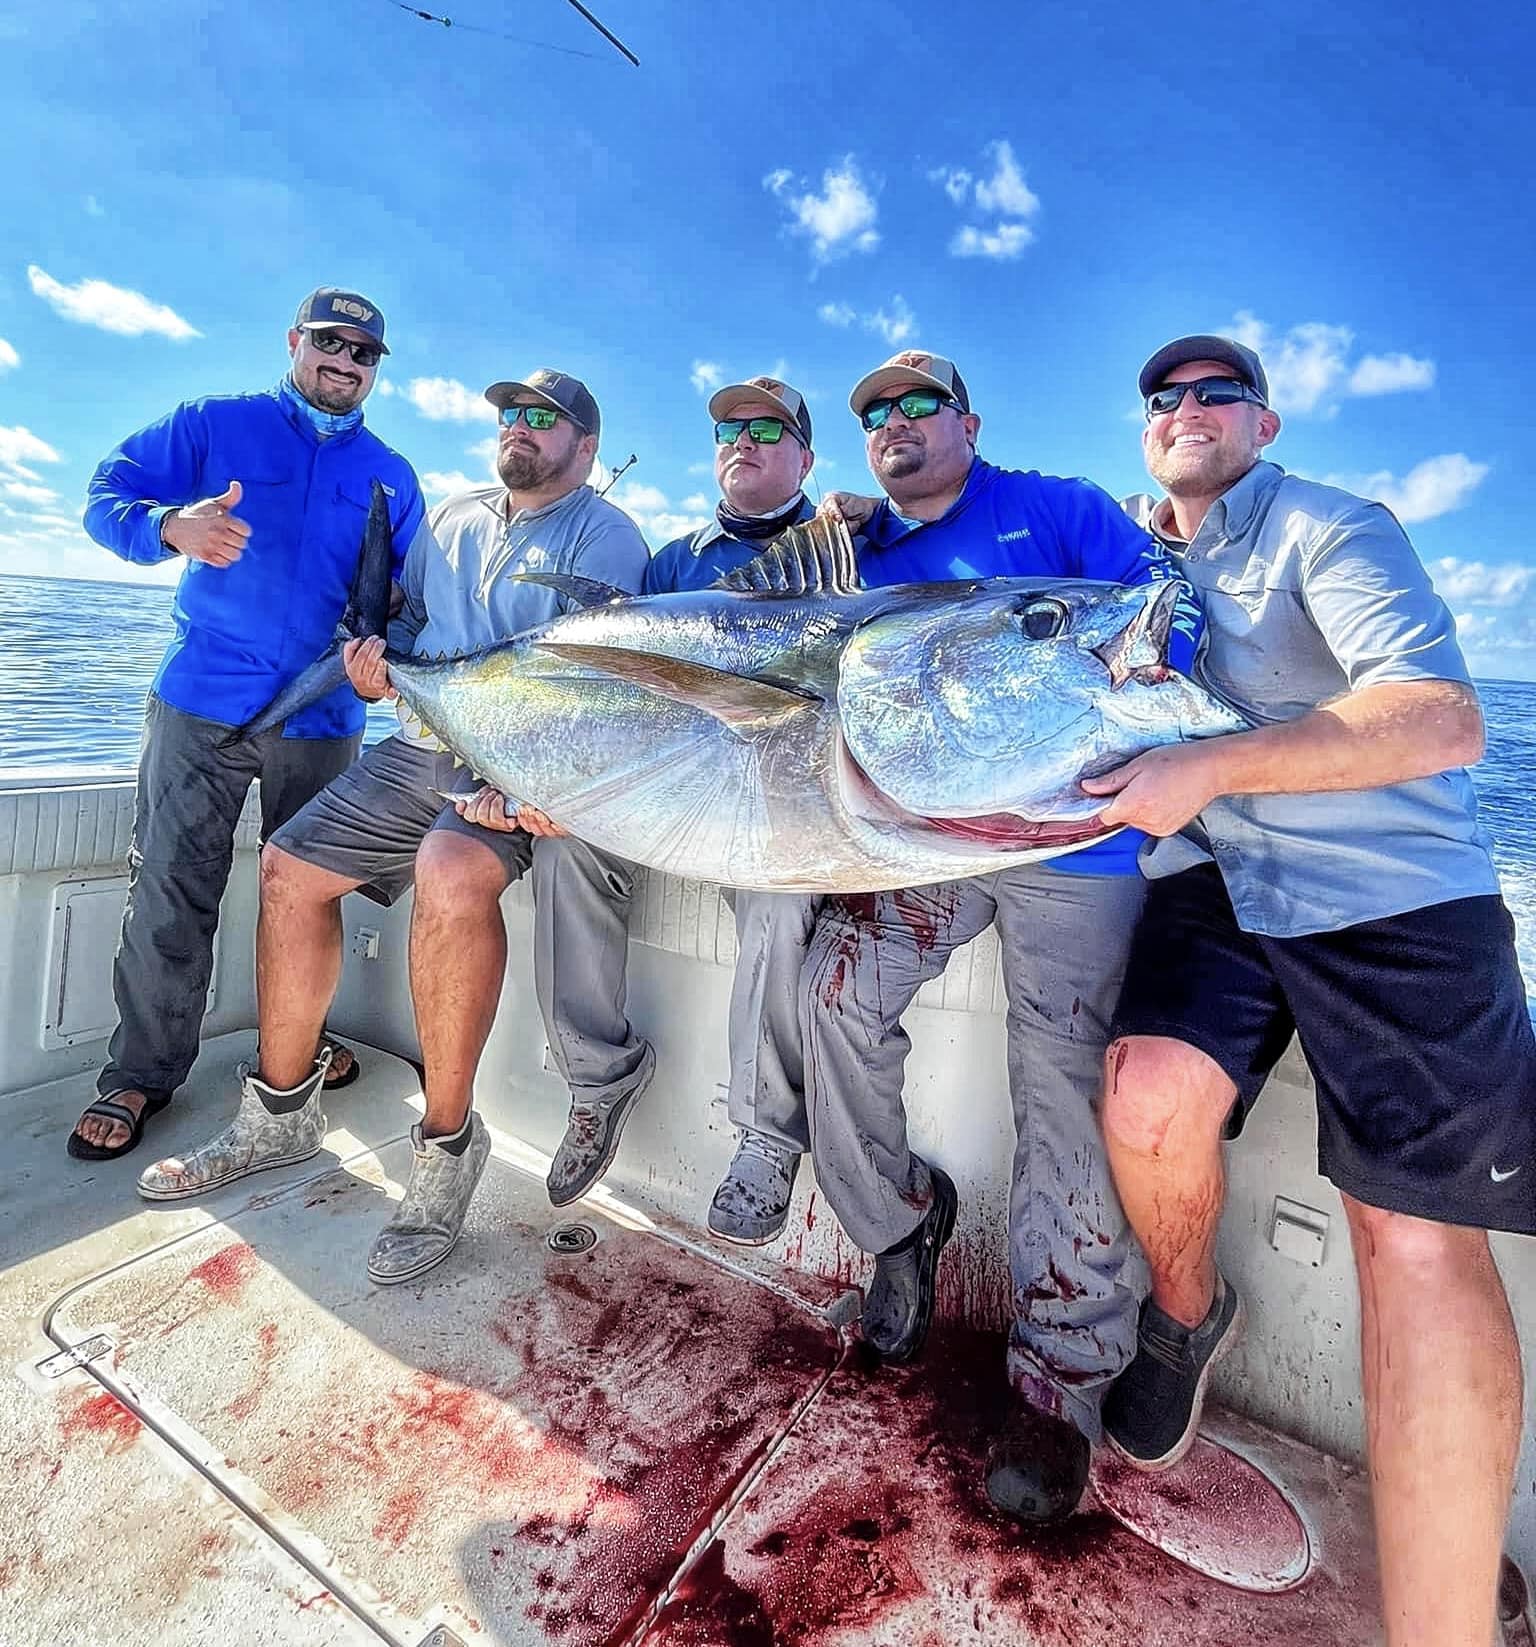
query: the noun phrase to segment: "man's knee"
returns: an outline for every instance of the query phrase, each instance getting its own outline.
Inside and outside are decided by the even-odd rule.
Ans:
[[[268,906],[289,905],[299,903],[322,903],[328,901],[328,895],[322,884],[332,878],[328,873],[269,842],[260,852],[260,892],[262,903]]]
[[[510,880],[507,869],[492,847],[452,831],[432,831],[424,838],[415,861],[415,907],[418,915],[449,911],[498,899]]]
[[[1106,1050],[1102,1125],[1109,1141],[1138,1154],[1159,1155],[1175,1131],[1184,1139],[1191,1134],[1219,1137],[1236,1095],[1231,1079],[1207,1054],[1183,1042],[1166,1037],[1128,1036],[1112,1041]]]
[[[1438,1222],[1363,1203],[1346,1194],[1343,1201],[1353,1240],[1357,1267],[1380,1285],[1391,1285],[1395,1279],[1405,1286],[1438,1292],[1462,1279],[1478,1273],[1493,1263],[1486,1230]]]

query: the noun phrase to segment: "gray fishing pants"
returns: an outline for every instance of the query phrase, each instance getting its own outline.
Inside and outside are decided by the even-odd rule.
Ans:
[[[280,726],[225,749],[218,746],[231,728],[178,710],[151,695],[147,702],[137,782],[134,829],[129,852],[129,888],[113,982],[118,1021],[97,1086],[101,1094],[132,1088],[153,1096],[167,1096],[183,1083],[196,1057],[209,986],[219,906],[232,865],[234,832],[251,782],[259,777],[263,842],[357,757],[362,735],[335,739],[285,739]]]
[[[535,902],[534,967],[536,990],[553,1061],[575,1097],[600,1106],[624,1096],[645,1059],[648,1044],[637,1036],[626,1015],[627,912],[634,888],[631,864],[568,836],[533,839],[532,885]]]
[[[899,1020],[923,982],[942,973],[952,951],[995,922],[999,932],[1007,997],[1008,1075],[1016,1133],[1009,1210],[1009,1244],[1015,1311],[1008,1352],[1010,1381],[1026,1401],[1069,1420],[1096,1441],[1104,1390],[1133,1356],[1146,1272],[1113,1188],[1095,1110],[1108,1031],[1144,886],[1140,878],[1076,875],[1030,864],[981,877],[912,890],[827,900],[812,939],[802,992],[812,1151],[818,1184],[852,1240],[869,1253],[884,1251],[914,1230],[931,1202],[931,1175],[909,1149],[901,1083],[910,1041]],[[956,1090],[948,1101],[964,1106],[973,1096]]]

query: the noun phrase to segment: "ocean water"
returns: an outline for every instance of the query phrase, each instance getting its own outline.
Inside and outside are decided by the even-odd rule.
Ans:
[[[136,759],[145,694],[172,631],[168,588],[0,576],[0,768],[132,764]],[[1483,682],[1480,686],[1488,728],[1488,755],[1473,774],[1484,822],[1491,836],[1505,896],[1516,919],[1522,965],[1529,993],[1536,1002],[1536,831],[1531,822],[1531,791],[1536,778],[1536,683]],[[391,709],[377,706],[369,712],[368,742],[388,734],[396,723]]]

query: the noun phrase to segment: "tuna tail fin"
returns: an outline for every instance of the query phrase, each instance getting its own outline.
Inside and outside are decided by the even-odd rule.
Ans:
[[[591,579],[574,574],[526,572],[512,575],[510,581],[528,582],[549,587],[581,609],[606,605],[634,598],[631,594],[600,580]]]
[[[599,670],[672,700],[706,712],[734,730],[746,731],[819,706],[824,701],[816,695],[792,691],[751,677],[742,676],[663,655],[614,647],[539,641],[538,649],[580,665]]]
[[[391,565],[393,557],[393,528],[389,511],[388,495],[381,481],[375,476],[371,483],[371,500],[348,601],[339,625],[340,639],[364,638],[384,633],[388,622],[391,588]]]
[[[833,522],[819,515],[806,522],[789,527],[759,556],[718,580],[714,587],[733,591],[790,594],[820,593],[849,596],[860,591],[856,552],[845,522]]]

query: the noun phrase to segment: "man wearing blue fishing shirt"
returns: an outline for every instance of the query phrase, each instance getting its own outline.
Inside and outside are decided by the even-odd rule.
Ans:
[[[1082,786],[1104,800],[1105,816],[1157,836],[1142,856],[1150,884],[1106,1058],[1103,1122],[1116,1184],[1152,1267],[1137,1356],[1105,1402],[1105,1434],[1134,1466],[1167,1469],[1194,1443],[1207,1376],[1242,1327],[1238,1293],[1215,1269],[1215,1243],[1225,1190],[1223,1139],[1235,1136],[1294,1033],[1317,1085],[1319,1168],[1341,1193],[1360,1288],[1364,1414],[1385,1625],[1389,1647],[1484,1647],[1494,1636],[1501,1547],[1522,1433],[1520,1345],[1487,1231],[1536,1234],[1536,1051],[1512,928],[1465,764],[1482,756],[1483,720],[1450,614],[1393,515],[1382,505],[1287,473],[1261,456],[1280,431],[1260,358],[1233,339],[1193,334],[1161,347],[1141,369],[1146,467],[1168,495],[1145,502],[1144,517],[1200,592],[1208,619],[1198,676],[1251,720],[1254,729],[1145,755]]]
[[[347,602],[376,477],[388,495],[395,576],[425,514],[411,465],[363,426],[362,404],[374,385],[384,344],[384,318],[374,303],[354,292],[323,286],[304,300],[287,335],[291,368],[275,390],[188,402],[123,442],[99,467],[89,485],[85,527],[95,540],[129,562],[151,566],[179,556],[187,562],[173,605],[176,633],[151,687],[139,768],[128,899],[113,980],[118,1019],[97,1093],[68,1141],[69,1154],[88,1161],[115,1158],[137,1146],[146,1118],[167,1105],[194,1063],[209,984],[219,904],[232,864],[234,831],[251,781],[260,778],[264,840],[352,762],[361,744],[364,708],[348,684],[254,738],[226,740],[327,648]],[[333,1086],[352,1080],[357,1066],[348,1050],[333,1047]]]
[[[735,917],[738,947],[728,1022],[729,1068],[728,1115],[739,1131],[737,1149],[712,1198],[706,1222],[713,1235],[739,1245],[762,1245],[774,1239],[785,1227],[799,1162],[808,1145],[797,984],[820,898],[725,889]],[[813,464],[811,415],[800,392],[774,377],[760,376],[724,386],[712,395],[707,409],[714,423],[715,471],[722,495],[713,522],[657,551],[647,569],[643,593],[660,594],[707,587],[759,555],[785,528],[809,519],[815,511],[802,486]]]
[[[987,1459],[986,1491],[997,1508],[1024,1521],[1052,1521],[1073,1511],[1085,1485],[1104,1392],[1133,1356],[1145,1269],[1115,1196],[1094,1109],[1104,1045],[1144,887],[1135,867],[1139,836],[1123,835],[1052,860],[919,889],[826,899],[812,939],[802,989],[811,1143],[818,1184],[853,1241],[876,1258],[861,1322],[866,1342],[885,1359],[904,1362],[920,1352],[932,1318],[939,1254],[954,1230],[958,1195],[948,1176],[908,1148],[901,1082],[909,1040],[899,1021],[923,983],[942,972],[952,952],[990,925],[998,927],[1008,999],[1008,1071],[1017,1135],[1008,1220],[1015,1310],[1007,1357],[1015,1404]],[[998,576],[1084,577],[1138,585],[1177,577],[1164,551],[1089,482],[1000,469],[975,451],[980,422],[953,361],[907,350],[859,381],[849,403],[865,429],[868,464],[887,495],[867,521],[859,568],[866,586]],[[1190,665],[1199,619],[1192,601],[1180,601],[1169,650],[1174,668]]]

